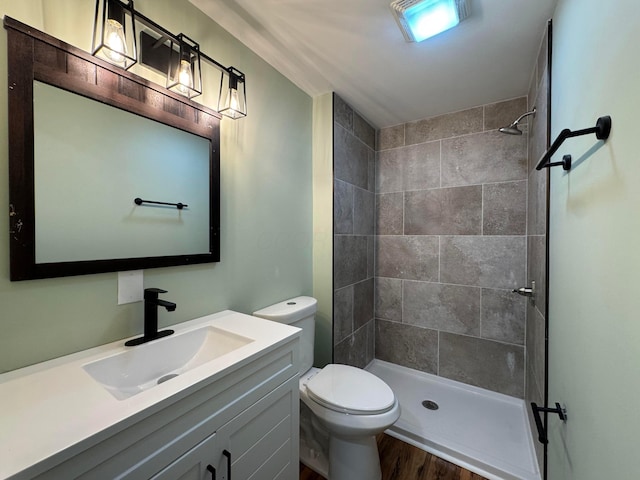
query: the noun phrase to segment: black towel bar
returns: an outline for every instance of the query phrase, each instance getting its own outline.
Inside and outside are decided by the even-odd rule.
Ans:
[[[140,205],[144,203],[161,205],[174,206],[178,209],[181,210],[189,205],[178,202],[179,203],[174,203],[162,202],[158,201],[144,200],[138,197],[133,200],[136,205]]]

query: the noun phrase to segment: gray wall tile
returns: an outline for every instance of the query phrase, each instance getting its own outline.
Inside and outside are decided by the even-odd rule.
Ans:
[[[442,186],[450,186],[471,185],[516,180],[524,180],[527,176],[527,139],[525,135],[520,136],[506,135],[493,130],[482,133],[442,140]]]
[[[439,374],[444,377],[520,398],[524,396],[524,347],[444,332],[440,332],[439,353]]]
[[[376,141],[375,129],[360,115],[356,111],[353,114],[353,130],[355,135],[366,145],[373,150],[375,149],[375,139]]]
[[[542,76],[547,74],[543,71],[547,68],[548,60],[548,50],[547,46],[548,38],[548,33],[546,28],[545,28],[538,55],[537,63],[536,67],[537,77],[537,83],[540,84],[543,80]]]
[[[481,286],[480,287],[509,289],[523,287],[525,276],[525,237],[485,237],[445,236],[441,238],[440,261],[440,281],[446,283]]]
[[[546,67],[543,73],[542,81],[539,86],[535,106],[537,110],[535,117],[529,123],[530,127],[529,142],[529,171],[533,170],[542,156],[546,152],[547,146],[547,117],[548,113],[547,104],[547,96],[548,84],[546,71]]]
[[[375,354],[376,358],[437,375],[438,367],[438,333],[434,330],[377,319],[376,320],[375,345]]]
[[[515,99],[489,104],[484,106],[484,130],[493,130],[510,125],[514,121],[523,114],[527,112],[527,97],[523,96]],[[519,121],[519,125],[527,124],[528,116]]]
[[[531,111],[535,105],[536,98],[537,92],[537,88],[538,86],[536,80],[537,73],[534,67],[531,77],[527,97],[527,111]]]
[[[403,198],[404,194],[401,192],[396,193],[380,194],[376,195],[376,235],[403,235],[403,207],[404,209]]]
[[[402,280],[382,277],[375,277],[375,314],[376,318],[399,322],[402,321]]]
[[[375,275],[375,236],[367,236],[367,278],[374,277]]]
[[[368,188],[368,180],[369,170],[368,166],[369,156],[369,151],[365,145],[352,134],[336,123],[334,123],[334,177],[364,189]]]
[[[528,182],[528,205],[527,232],[531,235],[544,235],[546,232],[546,218],[547,196],[547,185],[549,174],[549,170],[538,171],[534,169],[530,172]]]
[[[476,107],[467,110],[451,113],[414,122],[407,123],[405,126],[405,144],[409,145],[478,132],[483,130],[483,107]]]
[[[405,124],[383,128],[378,131],[378,139],[377,150],[385,150],[402,146],[404,146]]]
[[[334,213],[333,217],[334,223],[334,234],[353,234],[353,195],[354,197],[353,191],[354,187],[350,184],[339,180],[334,180],[334,192],[333,196],[334,200]]]
[[[366,324],[334,347],[334,362],[344,364],[351,365],[359,368],[363,368],[369,363],[368,358],[372,355],[370,354],[371,346],[370,348],[371,341],[368,336],[371,330]]]
[[[440,187],[440,142],[433,142],[424,144],[383,151],[378,153],[378,157],[376,173],[376,193],[384,193]]]
[[[540,311],[544,311],[546,299],[546,237],[543,235],[539,236],[528,236],[527,239],[527,286],[530,286],[531,281],[535,281],[536,287],[536,293],[533,301]]]
[[[367,323],[365,327],[367,334],[367,352],[366,363],[367,365],[374,360],[375,356],[375,319],[373,319]]]
[[[483,220],[482,234],[487,235],[526,235],[527,209],[527,181],[518,181],[512,182],[482,185],[483,193],[482,198],[483,212],[482,216]]]
[[[333,96],[333,109],[334,121],[338,123],[351,132],[353,131],[353,111],[351,107],[340,97],[334,93]]]
[[[354,294],[352,285],[334,291],[333,320],[333,341],[334,345],[340,342],[353,333],[353,300]]]
[[[482,233],[482,186],[470,186],[405,192],[404,225],[404,233],[408,235],[478,235]]]
[[[375,192],[375,178],[376,152],[373,150],[369,149],[368,154],[368,181],[367,190],[372,191],[370,192]]]
[[[545,319],[538,309],[531,304],[527,303],[526,343],[528,360],[527,363],[537,381],[539,390],[544,394],[545,344]]]
[[[438,237],[430,236],[378,236],[376,252],[376,276],[432,281],[438,281]]]
[[[354,305],[353,314],[354,326],[354,330],[357,330],[374,318],[374,279],[370,278],[362,282],[357,283],[353,285]]]
[[[524,345],[525,335],[526,299],[514,293],[510,290],[482,289],[481,328],[483,338],[491,339],[515,344]]]
[[[481,288],[404,280],[403,285],[403,322],[423,327],[439,330],[478,336],[480,332],[480,289]]]
[[[367,236],[356,236],[334,235],[334,288],[340,288],[357,282],[367,278]]]
[[[514,99],[377,131],[374,176],[369,164],[367,188],[372,188],[371,178],[375,177],[375,237],[368,236],[368,275],[372,274],[371,259],[376,256],[374,291],[376,330],[368,333],[367,342],[375,341],[376,357],[434,373],[438,372],[438,333],[476,340],[482,353],[497,358],[493,353],[507,351],[507,361],[495,367],[498,373],[496,382],[489,381],[494,372],[471,372],[472,383],[491,389],[522,396],[524,392],[523,306],[526,299],[508,295],[507,289],[523,286],[525,281],[526,253],[527,119],[521,123],[526,134],[518,138],[496,133],[495,129],[510,123],[527,110],[527,97]],[[371,342],[365,352],[356,346],[356,333],[339,343],[348,364],[366,363],[374,348]],[[466,364],[482,363],[462,352],[459,359],[452,359],[449,371],[466,372]],[[368,316],[365,312],[354,328],[359,332],[374,323],[368,322],[358,329]],[[351,127],[356,130],[359,120],[354,112]],[[515,373],[509,381],[504,370]],[[373,237],[376,244],[371,252]]]
[[[375,181],[376,159],[375,147],[376,135],[375,129],[335,93],[333,97],[334,115],[334,147],[333,151],[334,169],[334,250],[333,260],[334,302],[333,328],[334,342],[334,361],[364,367],[374,356],[374,282],[373,278],[375,266]]]
[[[354,188],[354,198],[353,233],[357,235],[374,235],[375,208],[375,194],[372,192],[358,188]]]

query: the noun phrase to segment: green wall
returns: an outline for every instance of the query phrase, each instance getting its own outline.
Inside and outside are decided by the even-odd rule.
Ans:
[[[170,291],[164,297],[178,304],[174,313],[160,312],[160,323],[164,326],[229,308],[246,313],[293,296],[312,293],[312,99],[185,0],[136,0],[136,8],[174,33],[182,32],[200,42],[202,50],[224,64],[236,66],[247,75],[248,117],[237,121],[223,119],[221,129],[221,262],[217,264],[146,270],[144,280],[145,287],[159,287]],[[9,253],[8,234],[0,236],[0,373],[137,334],[142,331],[142,303],[117,306],[117,273],[21,282],[9,282]],[[95,2],[87,0],[0,0],[0,14],[11,16],[85,50],[90,49]],[[7,146],[6,32],[0,32],[0,113],[0,135]],[[0,150],[0,204],[8,211],[7,148]],[[207,94],[196,99],[212,107],[216,106],[218,77],[209,83],[203,74]],[[0,217],[0,231],[9,232],[7,215]]]
[[[593,135],[567,140],[553,160],[559,160],[563,154],[573,154],[574,167],[568,175],[556,167],[551,174],[550,226],[549,343],[549,403],[567,404],[568,422],[562,425],[557,416],[550,416],[549,475],[550,480],[638,479],[637,445],[640,422],[637,405],[640,400],[640,316],[638,307],[640,260],[640,138],[638,128],[640,61],[640,11],[637,0],[600,1],[596,0],[560,0],[554,17],[553,34],[552,139],[564,128],[575,130],[593,126],[598,116],[610,114],[613,122],[611,137],[602,146]]]

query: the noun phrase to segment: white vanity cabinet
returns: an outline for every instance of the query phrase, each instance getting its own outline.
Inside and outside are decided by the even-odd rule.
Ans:
[[[293,378],[280,388],[268,395],[224,425],[218,431],[207,438],[151,478],[155,480],[185,480],[282,479],[295,479],[298,473],[297,461],[291,461],[292,444],[293,440],[291,436],[294,423],[291,413],[292,392],[290,387],[297,387],[297,379]]]
[[[298,479],[298,457],[299,394],[298,385],[298,336],[292,336],[286,343],[239,366],[233,366],[214,378],[206,379],[187,392],[180,392],[129,420],[123,428],[115,427],[95,434],[98,439],[87,448],[83,445],[76,445],[66,454],[68,458],[54,467],[35,475],[19,475],[14,478],[65,479],[144,479],[243,480]]]

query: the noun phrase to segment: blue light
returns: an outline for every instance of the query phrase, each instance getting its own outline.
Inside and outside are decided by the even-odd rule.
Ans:
[[[419,42],[458,25],[459,21],[458,12],[455,4],[455,0],[426,0],[409,8],[403,13],[406,21],[416,42]]]

